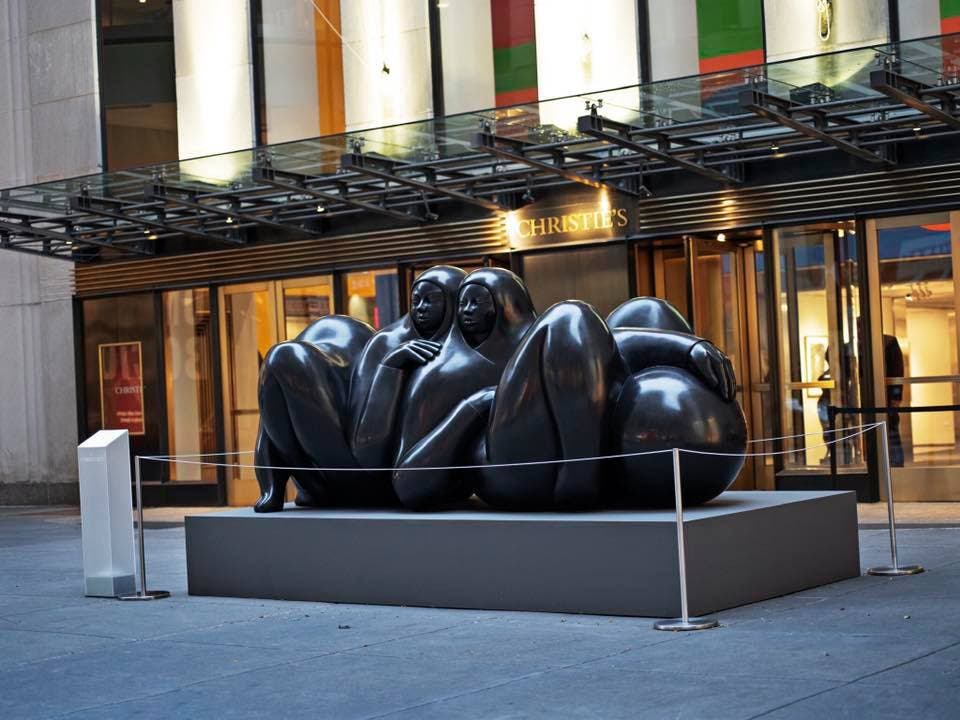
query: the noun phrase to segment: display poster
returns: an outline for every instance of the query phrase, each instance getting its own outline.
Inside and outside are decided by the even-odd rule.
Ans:
[[[846,49],[885,43],[889,40],[888,0],[764,0],[764,18],[767,62],[773,62],[807,56],[824,54]],[[836,68],[839,74],[851,75],[852,67]]]
[[[142,367],[141,342],[137,341],[101,344],[98,349],[99,359],[101,406],[101,424],[103,429],[126,429],[132,437],[145,435],[144,399]]]

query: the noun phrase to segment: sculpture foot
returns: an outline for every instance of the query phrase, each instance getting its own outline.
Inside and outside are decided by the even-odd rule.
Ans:
[[[254,506],[255,512],[260,513],[278,512],[283,510],[284,504],[284,487],[271,486],[266,492],[264,492]]]
[[[313,494],[299,487],[294,502],[297,507],[320,507],[324,505],[322,501],[314,496]]]

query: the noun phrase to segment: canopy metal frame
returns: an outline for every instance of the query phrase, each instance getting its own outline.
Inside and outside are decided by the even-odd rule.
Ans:
[[[908,74],[920,65],[901,62],[894,52],[878,51],[876,69],[869,73],[869,87],[841,98],[826,87],[796,89],[785,99],[782,82],[769,79],[763,67],[744,70],[738,84],[725,87],[725,113],[711,112],[705,99],[692,118],[674,122],[641,87],[634,123],[618,119],[614,104],[603,105],[603,92],[588,98],[574,130],[562,131],[552,125],[515,121],[509,108],[475,115],[478,124],[472,133],[463,133],[463,116],[433,120],[428,131],[411,131],[423,146],[400,159],[364,149],[366,136],[378,131],[359,131],[339,140],[341,151],[322,139],[245,150],[240,182],[199,182],[182,169],[196,160],[0,191],[0,247],[82,262],[163,255],[176,239],[176,252],[189,251],[191,240],[204,250],[235,247],[265,239],[276,241],[326,237],[334,217],[375,216],[410,225],[436,223],[463,206],[494,213],[517,209],[542,190],[580,185],[640,198],[682,191],[685,176],[735,189],[750,185],[750,167],[785,157],[839,152],[868,169],[896,167],[899,146],[921,140],[951,142],[960,128],[960,83],[943,77],[935,83]],[[459,118],[458,134],[449,128]],[[712,86],[702,78],[704,93]]]

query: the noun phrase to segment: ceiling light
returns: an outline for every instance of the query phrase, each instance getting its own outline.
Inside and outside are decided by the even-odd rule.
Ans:
[[[770,147],[771,151],[775,152],[779,151],[780,147],[778,143],[774,142],[775,143],[772,143]]]
[[[152,234],[148,236],[148,240],[156,240],[158,236],[156,234]]]
[[[839,228],[837,232],[839,237],[842,238],[845,236],[845,231],[843,228]]]
[[[228,216],[226,219],[226,223],[228,224],[232,224],[234,221],[232,217]]]
[[[322,203],[318,203],[316,207],[316,212],[319,213],[323,213],[326,211],[326,207]]]
[[[911,129],[916,133],[920,133],[922,130],[923,129],[919,126],[915,126]]]
[[[722,233],[722,232],[717,234],[716,239],[719,242],[724,242],[726,241],[726,237],[725,233]]]

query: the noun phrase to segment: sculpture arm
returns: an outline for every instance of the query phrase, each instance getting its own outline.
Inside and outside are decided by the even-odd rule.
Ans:
[[[351,443],[355,459],[364,467],[385,467],[393,464],[394,459],[391,455],[391,450],[396,440],[396,424],[406,380],[406,371],[430,361],[435,358],[440,349],[440,344],[422,340],[414,340],[403,344],[386,355],[377,367],[372,381],[368,387],[366,400],[354,427]]]
[[[688,334],[664,330],[621,328],[613,331],[618,348],[630,373],[636,373],[648,368],[659,366],[675,367],[691,372],[717,393],[725,400],[733,400],[736,390],[736,380],[732,365],[727,357],[709,341]]]
[[[389,454],[395,439],[395,428],[405,382],[404,370],[380,364],[377,368],[364,404],[355,424],[351,444],[354,456],[361,467],[385,467],[393,464],[393,459]]]

